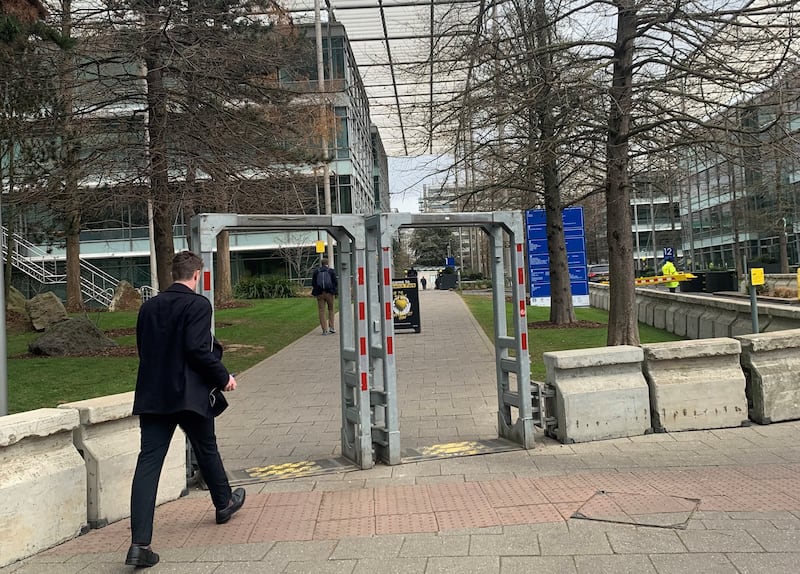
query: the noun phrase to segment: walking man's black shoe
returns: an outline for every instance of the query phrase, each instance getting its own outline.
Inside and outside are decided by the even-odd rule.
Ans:
[[[159,562],[159,555],[151,550],[150,547],[137,546],[133,545],[129,548],[125,562],[126,565],[138,567],[151,567]]]
[[[238,488],[233,491],[230,501],[227,506],[223,509],[216,511],[216,524],[223,524],[229,521],[233,514],[237,512],[242,506],[245,500],[246,492],[244,488]]]

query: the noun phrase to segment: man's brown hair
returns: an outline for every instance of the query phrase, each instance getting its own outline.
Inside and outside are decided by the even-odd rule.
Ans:
[[[172,261],[171,274],[174,281],[185,281],[191,279],[195,271],[201,270],[203,266],[203,262],[201,258],[191,251],[183,251],[176,254]]]

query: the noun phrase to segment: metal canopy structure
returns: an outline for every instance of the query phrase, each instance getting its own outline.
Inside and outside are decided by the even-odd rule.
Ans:
[[[322,20],[338,21],[344,25],[370,104],[370,117],[380,131],[384,146],[390,156],[409,156],[447,151],[436,142],[434,130],[434,110],[436,106],[452,101],[462,93],[469,76],[469,62],[456,63],[444,74],[438,64],[446,60],[449,47],[475,33],[480,26],[487,8],[487,0],[324,0]],[[287,0],[286,6],[294,21],[300,23],[314,22],[315,0]],[[437,29],[443,15],[457,10],[459,26]]]

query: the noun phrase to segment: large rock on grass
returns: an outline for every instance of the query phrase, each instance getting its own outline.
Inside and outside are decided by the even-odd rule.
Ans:
[[[142,296],[128,281],[121,280],[116,288],[112,300],[108,307],[109,311],[136,311],[141,307],[142,301]]]
[[[59,322],[50,326],[45,332],[29,344],[29,351],[34,354],[52,356],[79,356],[93,353],[117,346],[115,342],[109,338],[93,323],[85,317],[78,317]]]
[[[69,318],[68,314],[61,300],[53,292],[46,292],[38,295],[27,301],[26,305],[26,309],[30,317],[33,328],[37,331],[44,331],[48,327]]]
[[[6,311],[6,323],[10,330],[16,332],[22,332],[34,330],[26,307],[27,301],[24,295],[18,290],[12,286],[10,288],[8,297],[6,301],[7,306]]]

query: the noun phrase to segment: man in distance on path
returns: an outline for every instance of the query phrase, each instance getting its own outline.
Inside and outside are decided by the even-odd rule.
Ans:
[[[316,297],[318,306],[319,320],[323,335],[335,333],[334,322],[334,302],[338,287],[338,279],[335,270],[328,266],[329,262],[327,258],[323,258],[320,265],[314,272],[312,276],[312,296]]]

